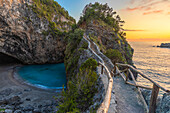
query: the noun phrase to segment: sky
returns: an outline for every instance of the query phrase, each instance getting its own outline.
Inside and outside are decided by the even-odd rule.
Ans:
[[[93,3],[97,2],[105,4],[106,2],[111,7],[120,15],[121,19],[125,21],[123,28],[126,30],[127,38],[130,41],[170,41],[170,0],[56,0],[59,4],[67,10],[71,16],[72,16],[78,21],[83,9],[87,5],[85,4]]]

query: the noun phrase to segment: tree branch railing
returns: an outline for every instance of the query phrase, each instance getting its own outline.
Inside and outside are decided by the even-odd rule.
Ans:
[[[145,109],[146,112],[149,113],[155,113],[156,109],[156,101],[159,93],[159,89],[161,89],[167,93],[170,93],[170,91],[161,86],[153,80],[145,75],[146,74],[141,73],[140,71],[136,69],[132,66],[127,64],[116,63],[114,69],[111,73],[113,74],[111,75],[115,75],[119,74],[122,77],[126,84],[128,84],[136,87],[138,91],[142,101],[143,101]],[[152,83],[153,83],[153,88],[147,87],[146,86],[138,85],[136,80],[133,74],[130,69],[131,69],[139,74],[139,75],[148,80]],[[140,88],[142,88],[152,90],[152,93],[150,101],[150,105],[149,110],[147,104],[141,92]],[[124,67],[127,68],[122,71],[119,70],[118,66]],[[128,82],[129,78],[128,74],[129,75],[130,75],[134,83]],[[126,72],[126,74],[123,74],[123,72]]]
[[[109,81],[108,85],[104,100],[101,104],[98,110],[97,109],[97,113],[107,113],[109,109],[111,97],[111,95],[113,84],[113,80],[111,74],[109,70],[104,64],[99,62],[99,65],[101,65],[101,74],[104,74],[104,70],[106,70],[107,74],[106,74],[108,78],[108,83]]]

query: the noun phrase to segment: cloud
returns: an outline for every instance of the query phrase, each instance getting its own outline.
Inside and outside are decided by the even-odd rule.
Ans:
[[[129,7],[124,10],[129,11],[134,11],[139,9],[139,7],[131,8],[130,9]]]
[[[135,2],[135,0],[131,0],[130,3],[130,4],[134,4]]]
[[[160,38],[142,38],[130,39],[129,37],[128,41],[170,41],[170,38],[164,38],[166,39]]]
[[[148,31],[146,30],[138,30],[128,29],[124,29],[124,31],[131,31],[135,32],[142,31]]]
[[[167,15],[170,15],[170,12],[168,12]]]
[[[145,15],[154,14],[161,13],[164,11],[162,10],[154,10],[156,11],[144,12],[143,15]]]
[[[152,10],[152,7],[159,4],[167,2],[170,2],[167,0],[162,0],[158,1],[152,0],[143,0],[141,1],[140,1],[138,6],[132,8],[128,7],[124,9],[121,10],[126,11],[131,11],[142,10],[146,10],[147,11]],[[131,0],[130,3],[130,4],[134,4],[135,2],[135,0]],[[136,1],[137,3],[137,0]]]

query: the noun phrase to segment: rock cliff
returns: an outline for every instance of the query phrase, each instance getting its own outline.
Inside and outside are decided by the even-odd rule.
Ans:
[[[23,63],[28,64],[35,64],[54,63],[63,62],[64,58],[64,53],[66,45],[64,38],[66,34],[71,28],[71,27],[73,23],[74,25],[75,21],[72,17],[69,16],[68,12],[63,9],[58,3],[52,0],[47,0],[49,1],[43,0],[0,0],[0,53],[2,53],[17,59]]]

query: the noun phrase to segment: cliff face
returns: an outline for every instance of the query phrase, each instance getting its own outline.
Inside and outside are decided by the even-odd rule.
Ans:
[[[58,3],[51,0],[47,1],[43,0],[7,0],[0,0],[0,53],[2,53],[8,55],[17,59],[26,64],[33,64],[54,63],[63,62],[66,44],[64,40],[65,34],[70,30],[72,25],[75,21],[73,18],[68,15],[68,12],[63,9]]]

